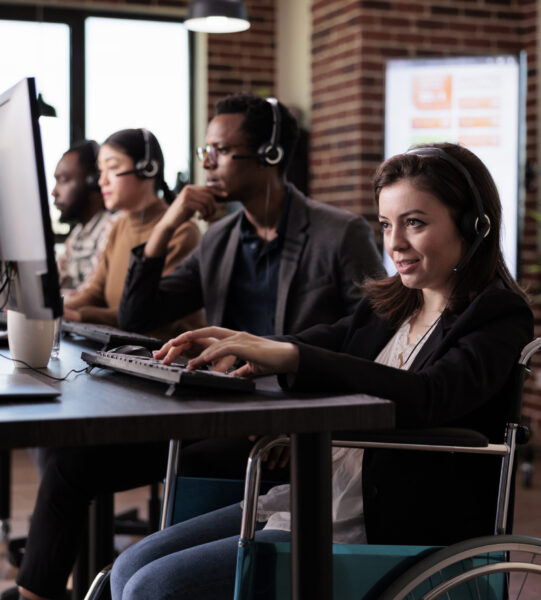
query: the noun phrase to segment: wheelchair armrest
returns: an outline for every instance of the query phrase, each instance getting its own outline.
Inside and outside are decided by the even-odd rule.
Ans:
[[[488,446],[489,441],[486,436],[474,430],[448,427],[440,427],[436,428],[414,429],[386,430],[374,432],[333,432],[333,445],[338,441],[374,442],[396,444],[427,445],[469,447],[475,447],[482,448]]]

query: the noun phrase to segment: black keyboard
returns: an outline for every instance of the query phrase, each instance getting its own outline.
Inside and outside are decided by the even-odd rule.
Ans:
[[[70,321],[62,321],[62,331],[78,335],[91,340],[100,342],[110,347],[128,344],[139,345],[143,346],[151,350],[160,348],[163,344],[163,340],[141,334],[126,331],[110,326],[102,324],[85,323]]]
[[[83,352],[80,357],[92,367],[108,368],[117,371],[169,384],[170,386],[166,393],[170,395],[179,390],[176,386],[198,386],[233,391],[253,391],[256,385],[250,379],[233,376],[225,373],[205,369],[192,371],[180,364],[165,365],[160,361],[150,357],[145,357],[102,351],[95,352]]]

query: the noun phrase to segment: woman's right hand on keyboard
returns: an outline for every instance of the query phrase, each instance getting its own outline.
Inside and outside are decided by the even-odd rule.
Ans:
[[[199,338],[187,341],[184,337],[184,333],[175,338],[171,339],[158,350],[153,352],[153,357],[158,360],[162,360],[163,364],[167,365],[172,363],[176,357],[181,356],[188,358],[196,357],[205,349],[218,340],[212,337]],[[235,357],[224,357],[212,365],[214,369],[219,371],[226,372],[235,364]]]
[[[206,364],[213,364],[215,369],[222,359],[231,360],[231,357],[245,361],[245,364],[232,372],[234,376],[257,377],[269,374],[288,373],[296,373],[299,361],[299,352],[297,346],[288,342],[280,342],[260,337],[244,332],[238,332],[218,327],[207,327],[195,331],[187,332],[176,338],[181,344],[188,343],[194,343],[202,339],[216,338],[214,342],[206,347],[199,356],[190,360],[188,364],[188,369],[195,369],[200,368]]]

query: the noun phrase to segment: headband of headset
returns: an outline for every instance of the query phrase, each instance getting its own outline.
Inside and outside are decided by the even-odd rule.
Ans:
[[[281,162],[284,156],[284,151],[280,144],[281,130],[281,116],[279,104],[276,98],[270,97],[265,99],[270,104],[272,111],[272,119],[273,119],[271,135],[269,140],[260,146],[256,154],[237,154],[233,155],[232,159],[238,159],[257,158],[263,164],[269,166],[276,166]]]
[[[155,159],[151,159],[151,134],[147,129],[143,128],[140,129],[144,142],[144,158],[136,162],[134,169],[121,172],[116,175],[118,177],[133,174],[142,179],[150,179],[157,176],[159,169],[159,162]]]

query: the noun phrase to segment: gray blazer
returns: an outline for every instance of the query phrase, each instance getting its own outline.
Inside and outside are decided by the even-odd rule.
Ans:
[[[291,199],[286,232],[280,262],[274,333],[278,335],[298,332],[317,323],[331,323],[354,311],[361,297],[357,284],[367,276],[380,277],[384,272],[371,228],[363,217],[308,199],[291,185]],[[203,237],[199,246],[168,276],[161,277],[163,258],[142,258],[142,247],[134,248],[118,314],[119,326],[127,330],[148,331],[180,318],[200,308],[205,308],[208,324],[215,325],[222,324],[240,233],[241,210],[212,225]]]

